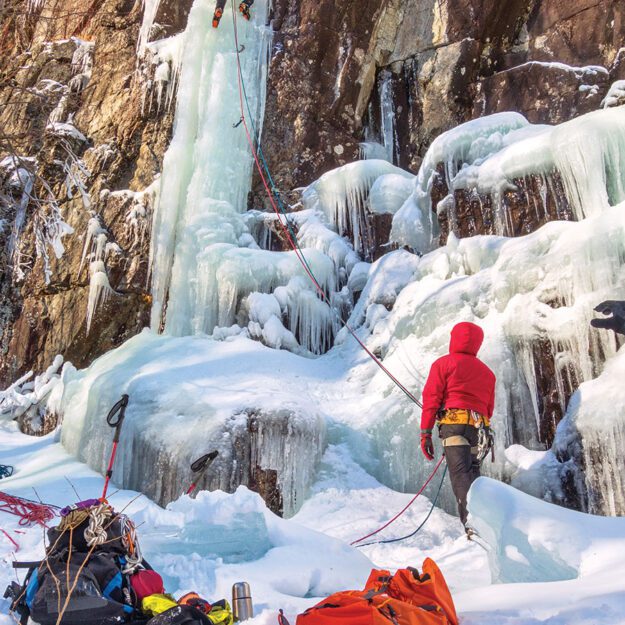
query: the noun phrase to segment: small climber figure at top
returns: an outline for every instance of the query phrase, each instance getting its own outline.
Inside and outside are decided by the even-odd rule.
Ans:
[[[212,23],[213,28],[217,28],[222,17],[225,6],[227,0],[217,0]],[[250,8],[253,4],[255,0],[243,0],[239,5],[239,12],[242,14],[243,18],[249,21],[251,17]]]
[[[421,449],[427,460],[434,460],[432,433],[435,423],[439,424],[439,435],[442,440],[453,492],[458,504],[459,515],[469,539],[474,532],[467,525],[467,495],[473,481],[480,476],[480,464],[492,446],[493,442],[490,424],[494,408],[496,376],[477,356],[484,338],[483,330],[471,322],[462,322],[455,325],[451,332],[449,353],[435,361],[431,368],[422,394]]]

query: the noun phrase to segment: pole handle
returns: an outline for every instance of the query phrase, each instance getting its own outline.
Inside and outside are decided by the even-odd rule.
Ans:
[[[196,460],[191,464],[191,471],[195,473],[203,471],[208,467],[209,463],[213,461],[220,453],[216,450],[202,456]]]
[[[119,442],[121,429],[125,416],[125,411],[129,401],[129,397],[127,394],[123,394],[121,398],[111,409],[108,414],[106,419],[109,426],[115,428],[115,432],[113,442]]]

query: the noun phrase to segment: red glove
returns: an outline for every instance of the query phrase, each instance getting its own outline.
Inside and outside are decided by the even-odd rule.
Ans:
[[[434,459],[434,450],[432,438],[432,430],[421,430],[421,440],[420,444],[422,452],[426,459],[430,461]]]

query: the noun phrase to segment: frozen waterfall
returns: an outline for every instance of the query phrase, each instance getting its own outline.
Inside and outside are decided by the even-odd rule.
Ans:
[[[236,257],[238,248],[246,243],[246,229],[239,214],[247,210],[247,197],[251,183],[253,159],[240,118],[237,59],[231,15],[228,6],[219,29],[213,29],[211,23],[214,6],[209,0],[195,0],[190,14],[183,42],[173,138],[164,159],[159,202],[155,212],[151,255],[153,304],[152,327],[158,330],[164,324],[166,333],[179,336],[204,332],[210,333],[221,318],[230,316],[219,303],[223,298],[217,273],[223,256]],[[242,75],[250,110],[247,121],[260,132],[265,98],[266,77],[271,31],[265,26],[268,9],[267,0],[260,0],[254,4],[253,21],[238,23]]]

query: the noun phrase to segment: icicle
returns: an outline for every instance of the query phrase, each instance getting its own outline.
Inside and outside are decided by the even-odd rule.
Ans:
[[[322,210],[330,222],[335,225],[341,235],[347,235],[352,239],[355,250],[362,250],[362,239],[366,226],[366,210],[370,188],[381,175],[393,174],[412,179],[412,174],[393,166],[389,162],[380,160],[367,160],[351,163],[328,172],[306,188],[303,193],[303,201],[305,208]]]
[[[89,334],[92,322],[97,309],[105,303],[114,291],[110,286],[105,266],[103,261],[95,261],[90,264],[90,279],[88,299],[86,323],[86,333]]]
[[[161,0],[143,0],[143,19],[139,34],[137,45],[137,54],[140,59],[145,53],[151,30],[158,12]]]
[[[386,158],[390,163],[394,163],[395,147],[395,114],[392,89],[392,75],[390,71],[383,71],[381,74],[381,81],[379,85],[381,131]]]

